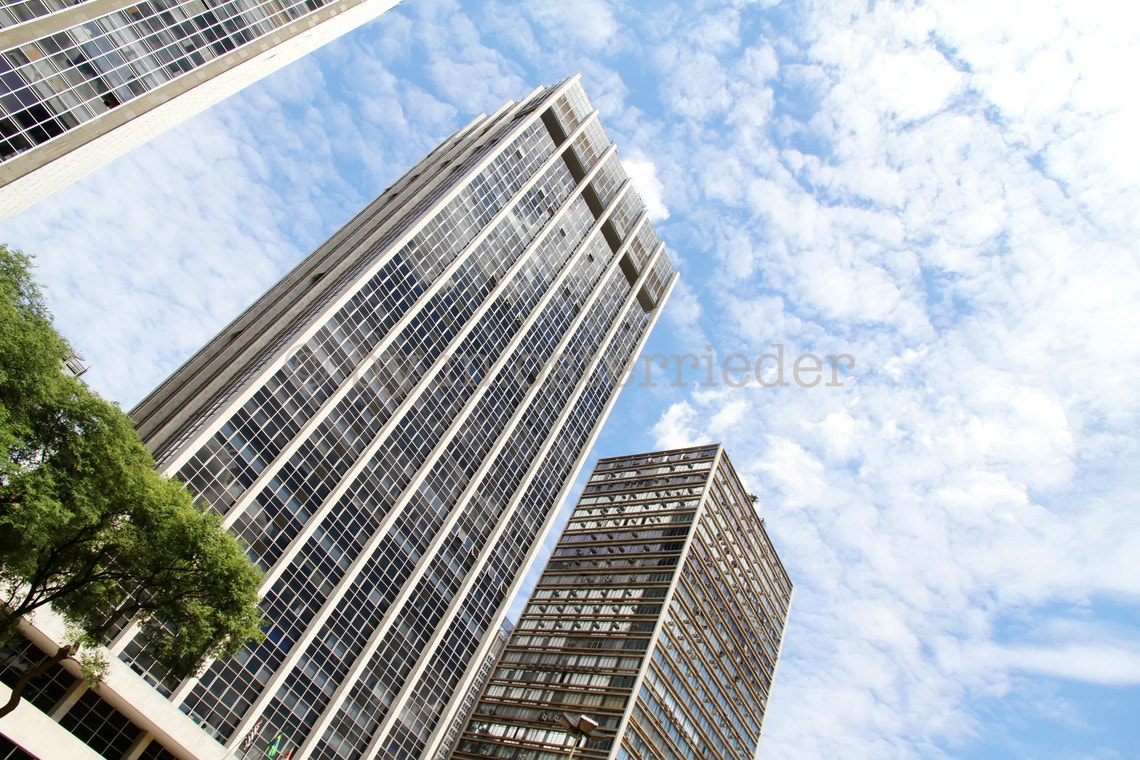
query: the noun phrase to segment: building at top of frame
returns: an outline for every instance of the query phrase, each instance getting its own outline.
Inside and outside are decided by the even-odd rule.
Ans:
[[[607,760],[673,760],[677,758],[752,758],[757,750],[792,595],[792,584],[768,537],[751,495],[745,492],[721,446],[701,447],[600,459],[450,758],[457,760],[493,758]]]
[[[576,76],[511,103],[459,130],[289,273],[131,412],[163,471],[179,478],[241,538],[266,575],[262,591],[267,638],[230,661],[212,662],[200,677],[174,683],[146,656],[137,631],[127,627],[108,646],[113,671],[98,696],[68,705],[47,698],[44,712],[76,726],[102,725],[93,717],[106,701],[131,722],[114,741],[157,744],[176,757],[261,757],[270,742],[300,758],[433,758],[442,748],[497,637],[501,622],[587,453],[676,280],[676,273]],[[97,727],[85,740],[112,758]]]
[[[18,212],[263,77],[390,9],[398,0],[46,0],[13,0],[0,6],[0,220]]]

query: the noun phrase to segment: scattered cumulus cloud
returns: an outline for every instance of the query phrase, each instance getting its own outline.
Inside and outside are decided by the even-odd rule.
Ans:
[[[669,218],[669,212],[663,201],[664,187],[659,178],[655,164],[639,151],[621,160],[622,164],[630,179],[645,205],[649,217],[652,222],[660,222]]]
[[[526,10],[551,38],[561,42],[561,46],[576,44],[585,45],[588,50],[598,50],[606,46],[614,37],[618,30],[618,24],[609,5],[599,0],[584,0],[573,3],[551,3],[539,1],[525,3]]]
[[[61,327],[88,357],[93,384],[129,407],[265,288],[443,138],[476,115],[579,71],[683,277],[649,346],[651,352],[758,356],[784,345],[787,378],[800,354],[853,357],[836,372],[837,387],[628,387],[598,447],[603,456],[721,440],[760,505],[797,589],[779,673],[765,722],[765,758],[968,756],[987,747],[1019,747],[1016,756],[1037,756],[1056,748],[1016,744],[1017,724],[1067,726],[1057,741],[1096,757],[1129,756],[1127,745],[1098,727],[1106,718],[1056,684],[1118,690],[1140,684],[1136,604],[1140,600],[1137,447],[1140,347],[1127,330],[1140,321],[1140,111],[1126,77],[1140,66],[1140,9],[1077,4],[705,3],[697,14],[679,5],[421,2],[401,7],[5,224],[4,238],[36,255]]]
[[[697,412],[691,405],[683,401],[672,405],[662,415],[660,419],[653,428],[652,432],[659,448],[677,448],[699,444],[703,440],[695,427]]]
[[[1140,653],[1133,648],[1126,649],[1076,643],[1055,647],[1006,647],[994,646],[967,653],[992,667],[1110,686],[1140,685]]]

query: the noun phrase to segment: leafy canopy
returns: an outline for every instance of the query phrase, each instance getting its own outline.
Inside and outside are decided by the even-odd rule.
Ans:
[[[257,591],[263,574],[248,560],[238,539],[222,529],[218,515],[198,509],[182,485],[159,474],[127,415],[60,368],[72,354],[66,341],[56,332],[40,292],[29,274],[30,262],[22,253],[0,246],[0,641],[14,637],[19,618],[47,604],[82,634],[69,651],[96,641],[130,621],[141,623],[149,652],[177,678],[192,674],[210,657],[233,657],[248,641],[261,639]]]

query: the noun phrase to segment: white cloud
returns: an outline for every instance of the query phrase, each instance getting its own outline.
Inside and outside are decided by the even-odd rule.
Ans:
[[[676,284],[665,309],[663,322],[668,326],[675,338],[677,352],[704,355],[712,353],[708,338],[701,324],[702,312],[701,302],[689,286],[683,275]]]
[[[767,448],[767,453],[764,459],[758,466],[762,474],[760,482],[766,485],[765,493],[770,489],[780,493],[780,503],[787,508],[823,507],[821,500],[826,488],[824,469],[821,462],[811,453],[794,441],[783,437],[774,437]]]
[[[652,432],[656,440],[655,446],[663,449],[668,448],[679,448],[700,443],[699,434],[693,426],[696,419],[696,410],[686,402],[681,402],[671,406],[654,426]]]
[[[645,205],[649,217],[652,222],[658,222],[669,218],[669,212],[663,201],[664,187],[658,177],[656,165],[638,149],[621,160],[622,165]]]
[[[1093,54],[1088,70],[1082,66],[1098,22],[1066,9],[1024,9],[1007,18],[988,6],[934,11],[878,5],[869,14],[854,6],[821,6],[797,18],[808,39],[779,41],[779,83],[803,97],[755,120],[731,119],[729,136],[704,131],[686,161],[702,179],[707,212],[696,240],[714,265],[706,283],[689,276],[719,352],[781,341],[853,352],[858,362],[849,388],[828,392],[743,389],[733,394],[693,394],[661,417],[676,428],[681,407],[686,438],[719,437],[764,503],[770,529],[790,559],[798,589],[786,656],[767,722],[765,757],[938,756],[953,744],[992,733],[971,711],[974,701],[1003,695],[1029,704],[1022,677],[1062,677],[1093,683],[1132,683],[1135,650],[1093,631],[1081,640],[996,640],[1010,614],[1047,626],[1052,607],[1135,592],[1123,557],[1140,549],[1136,519],[1122,506],[1136,502],[1137,481],[1124,470],[1137,449],[1130,422],[1140,411],[1133,346],[1121,327],[1140,320],[1135,219],[1121,214],[1137,200],[1134,139],[1110,169],[1105,150],[1123,138],[1098,113],[1140,127],[1115,71]],[[1108,46],[1121,54],[1136,34],[1113,29]],[[692,129],[678,126],[674,139],[689,145]],[[1113,495],[1093,504],[1089,492]]]
[[[700,122],[706,122],[723,114],[733,103],[729,88],[728,75],[720,61],[712,53],[677,43],[668,43],[658,48],[654,56],[654,61],[661,74],[662,97],[677,113]]]
[[[609,6],[599,0],[584,0],[573,3],[527,2],[526,10],[547,33],[556,39],[560,38],[565,45],[567,42],[585,44],[589,50],[597,50],[602,48],[613,39],[618,30],[617,23]]]
[[[1137,683],[1136,626],[1099,624],[1106,598],[1134,620],[1140,589],[1136,420],[1140,418],[1140,345],[1129,331],[1140,322],[1140,115],[1126,79],[1140,65],[1136,8],[1081,4],[796,4],[766,14],[761,4],[708,5],[699,14],[677,5],[598,5],[592,15],[546,3],[465,8],[432,0],[406,6],[8,224],[6,238],[37,254],[61,325],[88,355],[96,385],[127,402],[137,399],[295,260],[471,115],[580,70],[590,92],[684,275],[655,336],[652,351],[758,355],[780,342],[791,352],[850,353],[857,359],[842,388],[628,389],[621,401],[651,408],[645,421],[603,433],[603,454],[722,440],[750,489],[760,495],[768,527],[798,587],[783,659],[765,723],[764,757],[937,757],[964,753],[1006,731],[985,708],[995,698],[1033,714],[1087,714],[1082,705],[1038,699],[1051,677],[1092,684]],[[1072,609],[1086,610],[1092,624],[1071,628]]]
[[[1140,685],[1140,651],[1087,644],[1071,644],[1057,647],[1012,647],[992,646],[965,653],[990,667],[1021,671],[1096,684],[1116,686],[1131,686]]]

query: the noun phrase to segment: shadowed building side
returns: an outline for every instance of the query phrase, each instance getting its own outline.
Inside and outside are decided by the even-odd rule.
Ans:
[[[756,753],[792,593],[791,583],[769,540],[760,517],[720,446],[703,446],[599,461],[451,757],[456,760],[514,757],[543,760],[559,758],[665,760],[684,757],[747,758]]]

